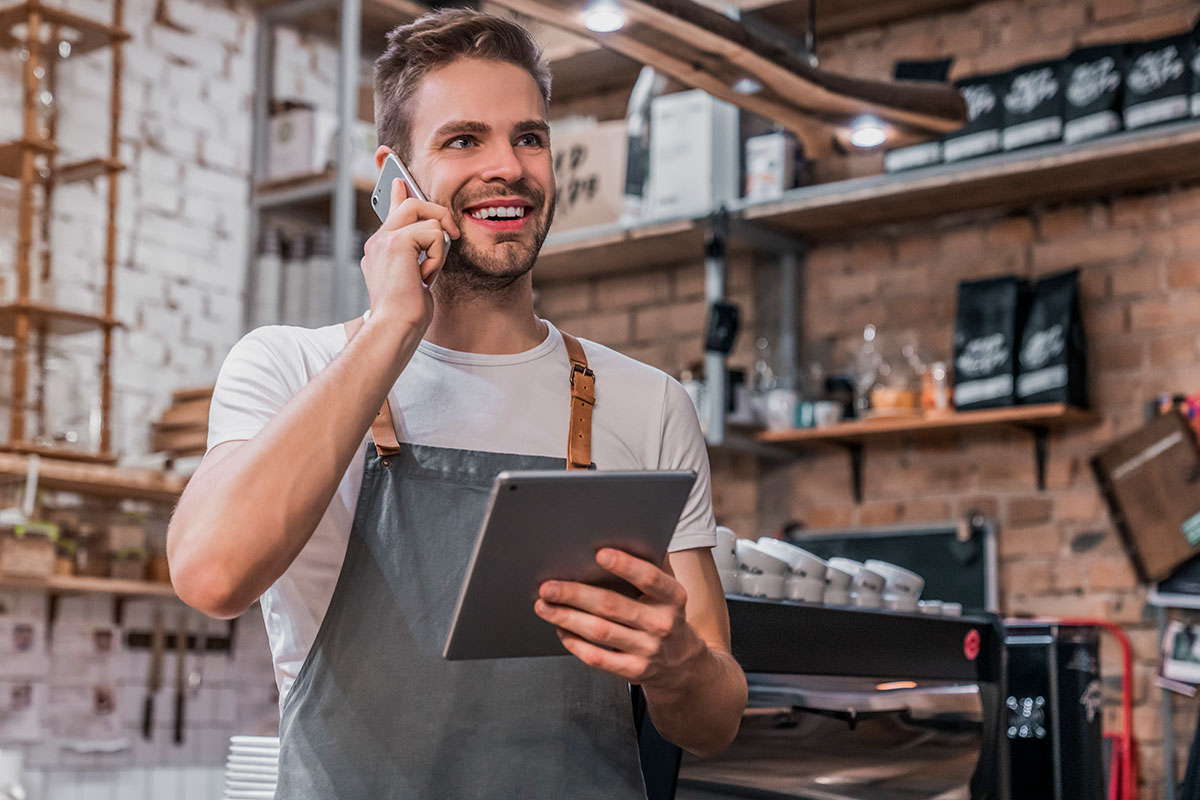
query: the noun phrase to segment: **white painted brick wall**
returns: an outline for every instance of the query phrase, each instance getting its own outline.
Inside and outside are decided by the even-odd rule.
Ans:
[[[116,448],[125,456],[138,457],[146,450],[150,422],[168,405],[174,388],[211,383],[226,352],[241,334],[247,240],[255,23],[252,11],[217,0],[126,0],[126,26],[133,38],[125,47],[120,151],[130,170],[120,177],[116,314],[127,326],[116,337],[114,431]],[[158,696],[154,742],[144,742],[138,730],[148,655],[143,651],[124,655],[118,690],[122,728],[130,735],[130,749],[111,755],[66,754],[51,741],[24,746],[30,800],[215,800],[221,793],[221,768],[231,732],[265,732],[276,723],[270,655],[257,608],[240,620],[234,658],[211,656],[206,660],[204,690],[189,707],[186,746],[178,749],[169,742],[171,702],[166,689]],[[54,247],[55,301],[91,311],[100,310],[107,188],[103,180],[59,189],[51,234]],[[59,69],[60,141],[66,159],[106,154],[110,55],[103,52],[70,59]],[[282,31],[275,75],[278,96],[335,107],[337,52],[323,43]],[[14,183],[0,179],[0,298],[12,297],[17,195]],[[96,396],[98,337],[73,339],[60,345],[84,374],[70,405]],[[0,108],[20,109],[20,65],[9,53],[0,53]],[[112,612],[109,599],[84,597],[60,605],[60,618],[107,619]],[[5,612],[46,616],[46,596],[36,592],[0,592]],[[7,434],[9,385],[5,342],[0,342],[0,435]],[[103,20],[111,17],[110,0],[62,0],[65,7]],[[151,600],[126,604],[126,626],[149,626]],[[20,132],[19,113],[0,114],[0,141]],[[174,656],[167,656],[169,678]],[[155,21],[160,9],[166,24]]]

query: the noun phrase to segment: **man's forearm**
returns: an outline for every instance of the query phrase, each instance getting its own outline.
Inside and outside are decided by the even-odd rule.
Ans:
[[[171,522],[168,544],[173,582],[183,599],[210,615],[229,616],[242,611],[285,571],[311,536],[384,398],[419,344],[423,329],[373,317],[341,354],[295,395],[258,434],[206,471],[203,466],[187,487]]]
[[[747,685],[743,671],[730,654],[719,649],[707,648],[705,652],[685,674],[679,675],[677,685],[672,687],[644,686],[648,707],[656,729],[668,740],[696,755],[706,757],[719,753],[732,741],[738,730],[747,699]]]

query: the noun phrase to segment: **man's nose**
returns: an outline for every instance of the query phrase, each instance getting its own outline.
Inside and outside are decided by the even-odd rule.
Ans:
[[[512,145],[505,142],[490,149],[485,167],[481,173],[481,178],[486,181],[495,180],[501,180],[507,182],[514,182],[523,177],[524,168]]]

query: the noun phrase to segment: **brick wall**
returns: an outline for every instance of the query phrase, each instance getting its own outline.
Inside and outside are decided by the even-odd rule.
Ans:
[[[1143,798],[1160,797],[1164,760],[1158,690],[1150,683],[1158,667],[1158,640],[1145,599],[1093,483],[1087,460],[1101,445],[1141,424],[1145,401],[1160,392],[1193,391],[1200,383],[1200,186],[1176,186],[1002,213],[983,212],[875,231],[817,246],[807,259],[807,291],[802,307],[802,353],[826,353],[831,367],[847,365],[867,324],[876,324],[884,349],[911,340],[944,359],[950,354],[956,287],[960,280],[1007,274],[1033,277],[1079,266],[1082,270],[1083,316],[1090,346],[1091,396],[1101,423],[1051,435],[1046,492],[1036,490],[1032,439],[1020,431],[948,436],[939,439],[868,446],[861,506],[852,502],[849,462],[842,452],[812,452],[785,464],[714,452],[714,502],[719,519],[748,537],[771,532],[791,518],[813,527],[841,527],[944,520],[978,509],[998,520],[1002,611],[1014,615],[1085,615],[1123,623],[1136,650],[1134,684]],[[887,78],[896,59],[956,56],[954,77],[1006,69],[1031,60],[1064,56],[1078,44],[1135,39],[1188,29],[1198,13],[1195,3],[1175,0],[996,0],[954,13],[925,17],[822,41],[821,65],[863,76]],[[593,336],[675,373],[699,356],[702,269],[697,255],[661,272],[551,287],[543,291],[542,308],[566,329]],[[731,292],[763,321],[774,299],[742,283],[765,278],[764,265],[737,262],[731,271]],[[1197,711],[1196,702],[1178,696],[1174,702],[1180,778]],[[1116,730],[1119,656],[1107,640],[1103,649],[1108,729]],[[823,175],[855,174],[877,163],[876,155],[821,166]],[[746,367],[753,358],[745,336],[732,363]]]

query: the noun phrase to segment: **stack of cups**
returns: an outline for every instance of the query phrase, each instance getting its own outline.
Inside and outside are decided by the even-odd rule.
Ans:
[[[719,525],[716,530],[717,544],[713,548],[713,555],[718,571],[723,589],[725,594],[737,594],[740,590],[738,561],[735,544],[738,536],[730,529]]]
[[[745,595],[774,599],[783,599],[786,579],[789,568],[788,563],[759,547],[756,543],[746,539],[737,539],[736,548],[739,570],[740,592]]]
[[[790,543],[768,537],[762,537],[757,542],[759,549],[785,561],[788,565],[784,591],[786,597],[792,600],[820,604],[824,601],[826,565],[824,561],[814,554]]]
[[[891,563],[877,560],[867,560],[864,567],[886,578],[883,596],[883,605],[889,609],[905,611],[917,611],[920,595],[924,587],[925,580],[915,573]]]
[[[848,559],[832,558],[827,561],[824,585],[824,604],[831,606],[847,606],[851,604],[851,585],[857,570],[851,571],[845,563]]]
[[[850,603],[856,607],[865,608],[880,608],[883,604],[883,594],[886,581],[884,577],[860,562],[845,558],[836,557],[829,559],[829,565],[834,567],[852,576],[850,587]]]

